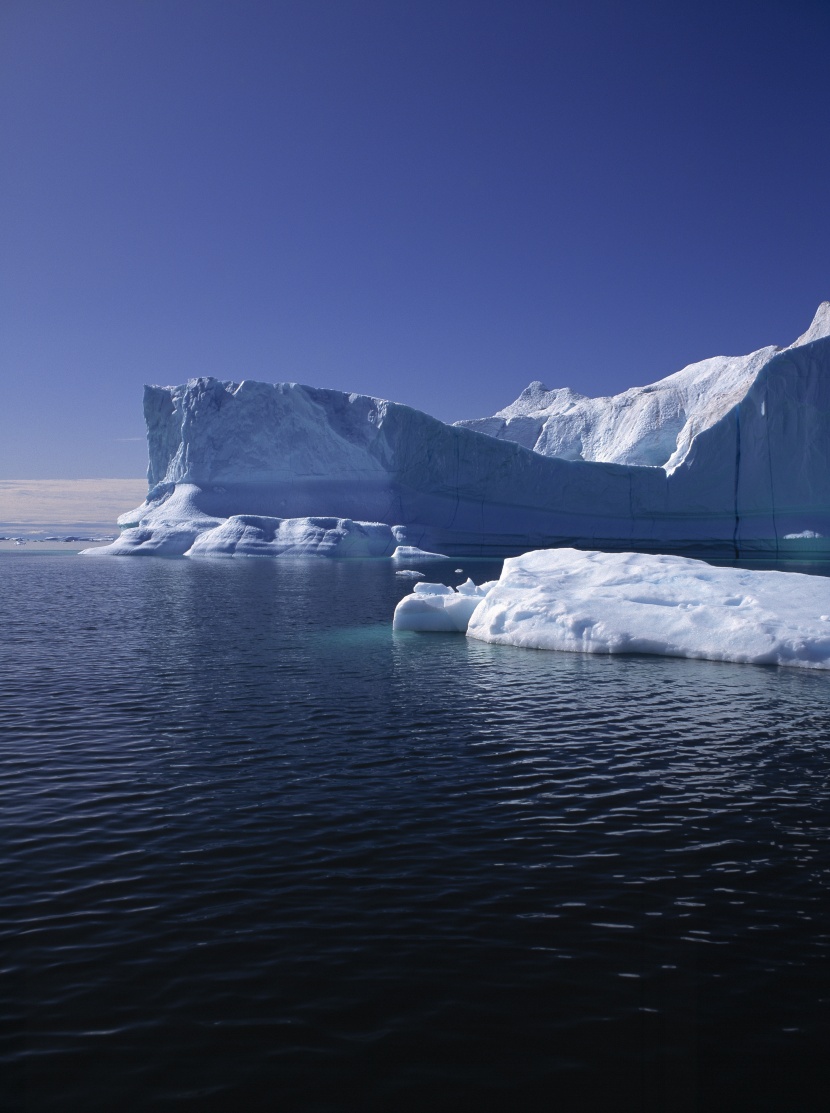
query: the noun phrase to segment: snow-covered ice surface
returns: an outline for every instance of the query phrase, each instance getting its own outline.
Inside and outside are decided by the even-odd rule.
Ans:
[[[715,567],[680,556],[590,552],[562,549],[531,552],[506,561],[501,577],[474,609],[467,626],[468,637],[493,643],[541,649],[608,654],[641,653],[736,662],[830,669],[830,578],[793,573]]]
[[[611,550],[690,551],[711,556],[830,559],[830,304],[824,302],[807,332],[789,349],[766,348],[745,357],[719,357],[690,366],[649,387],[636,388],[614,399],[585,399],[567,390],[549,392],[534,384],[493,428],[450,426],[411,408],[379,399],[287,383],[225,382],[203,377],[181,386],[145,388],[150,488],[144,504],[118,520],[123,534],[107,551],[112,554],[155,553],[166,555],[393,555],[409,563],[416,549],[428,554],[499,556],[564,544]]]
[[[465,632],[473,613],[496,582],[492,581],[477,586],[470,578],[455,589],[446,585],[433,583],[419,583],[415,585],[414,592],[400,601],[396,607],[393,619],[393,629],[426,632]]]
[[[566,388],[549,390],[541,381],[532,382],[513,403],[487,418],[459,421],[457,425],[524,445],[542,454],[567,459],[664,467],[669,474],[685,460],[697,435],[713,426],[744,398],[760,372],[781,349],[771,345],[745,356],[710,358],[690,365],[649,386],[631,388],[613,397],[589,398]],[[830,302],[821,303],[808,330],[788,350],[830,336]]]
[[[712,426],[743,398],[760,371],[779,350],[773,346],[743,357],[717,357],[693,364],[654,384],[630,389],[614,397],[589,398],[567,388],[549,390],[539,381],[531,383],[515,401],[490,418],[460,421],[456,424],[502,439],[511,440],[542,454],[565,459],[665,467],[670,473],[685,459],[696,435]]]

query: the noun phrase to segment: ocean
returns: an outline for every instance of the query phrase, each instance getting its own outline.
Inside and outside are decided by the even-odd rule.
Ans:
[[[396,600],[411,589],[387,561],[112,559],[23,551],[0,553],[0,1104],[7,1111],[85,1110],[824,1110],[830,1002],[830,673],[641,656],[598,657],[490,646],[457,636],[392,632]],[[498,564],[460,561],[426,568],[429,579],[482,581],[498,575]]]

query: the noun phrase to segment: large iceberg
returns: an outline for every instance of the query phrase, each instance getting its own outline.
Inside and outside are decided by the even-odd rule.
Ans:
[[[614,553],[560,549],[532,552],[506,560],[499,581],[479,587],[464,585],[456,591],[439,584],[420,583],[397,606],[393,626],[398,630],[441,631],[455,630],[477,640],[519,647],[600,654],[652,654],[736,662],[830,669],[830,578],[793,573],[715,567],[677,555]]]
[[[145,388],[144,406],[149,442],[148,495],[142,506],[118,519],[123,535],[103,553],[161,553],[171,555],[324,553],[330,555],[389,556],[400,547],[441,554],[504,556],[534,548],[573,545],[610,550],[682,550],[730,556],[830,555],[830,304],[824,302],[808,332],[788,349],[765,348],[747,357],[719,358],[692,365],[660,382],[610,399],[589,399],[532,385],[507,416],[452,427],[414,409],[381,399],[289,383],[227,382],[201,377],[182,386]]]

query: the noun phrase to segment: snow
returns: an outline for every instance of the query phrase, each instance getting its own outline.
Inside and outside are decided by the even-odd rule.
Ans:
[[[492,418],[459,422],[461,426],[517,442],[542,454],[567,459],[665,467],[670,473],[685,459],[696,435],[714,424],[745,395],[760,371],[779,350],[770,346],[745,357],[717,357],[693,364],[654,384],[630,389],[611,398],[587,398],[566,389],[547,391],[541,383],[532,383],[519,398]]]
[[[149,451],[149,492],[143,505],[118,519],[123,535],[104,551],[109,554],[394,556],[396,564],[464,556],[498,556],[564,544],[611,550],[693,551],[729,557],[740,555],[830,557],[830,304],[824,303],[802,342],[783,350],[765,348],[746,357],[719,357],[692,365],[650,387],[635,388],[614,399],[586,399],[570,390],[548,391],[538,382],[492,423],[510,428],[531,447],[466,427],[447,425],[416,410],[380,399],[288,383],[225,382],[203,377],[175,387],[151,386],[144,391]]]
[[[808,344],[820,339],[830,336],[830,301],[824,301],[819,306],[808,330],[795,341],[792,347],[796,347]]]
[[[744,398],[760,372],[781,349],[771,345],[745,356],[711,358],[688,366],[649,386],[632,388],[614,397],[588,398],[569,389],[548,390],[540,381],[532,382],[515,401],[489,418],[466,420],[455,424],[519,443],[542,454],[567,459],[664,467],[671,474],[686,458],[697,435],[713,426]],[[821,303],[811,325],[791,348],[830,336],[830,302]]]
[[[466,632],[472,614],[494,584],[495,580],[478,586],[469,579],[456,589],[442,584],[430,583],[417,583],[412,594],[401,600],[396,608],[393,619],[393,629],[399,631],[440,632]]]
[[[641,653],[736,662],[830,669],[830,578],[793,573],[713,567],[697,560],[671,555],[618,554],[563,549],[531,552],[506,561],[500,580],[489,590],[470,616],[466,635],[481,641],[529,648],[605,654]]]

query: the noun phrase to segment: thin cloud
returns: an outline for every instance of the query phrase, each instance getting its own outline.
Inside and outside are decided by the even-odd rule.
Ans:
[[[15,525],[28,526],[87,523],[113,529],[117,516],[143,503],[147,490],[147,480],[135,479],[46,480],[0,480],[0,523],[5,528]]]

